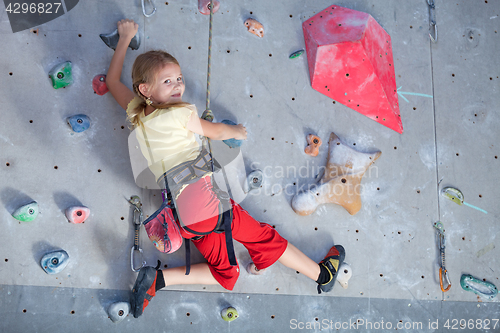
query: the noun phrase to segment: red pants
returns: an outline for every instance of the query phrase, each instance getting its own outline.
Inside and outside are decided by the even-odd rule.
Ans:
[[[265,223],[260,223],[253,218],[238,204],[232,201],[233,207],[232,238],[246,247],[257,269],[263,269],[269,267],[279,259],[286,249],[288,242],[271,226]],[[239,276],[239,266],[230,266],[225,241],[225,234],[210,233],[202,238],[193,242],[197,248],[208,262],[209,267],[214,277],[224,289],[232,290]],[[218,199],[214,200],[208,176],[195,183],[190,185],[182,192],[177,201],[178,211],[184,223],[190,224],[190,220],[185,222],[181,212],[196,212],[197,217],[202,216],[204,210],[211,217],[199,223],[192,224],[194,230],[199,230],[194,227],[205,225],[214,227],[217,222],[218,216],[213,216],[214,209],[218,204]],[[186,239],[195,236],[181,229],[181,233]],[[186,213],[186,218],[191,214]]]

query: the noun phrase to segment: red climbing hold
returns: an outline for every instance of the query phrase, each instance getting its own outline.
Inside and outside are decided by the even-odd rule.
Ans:
[[[93,79],[92,84],[94,92],[101,96],[107,93],[109,90],[106,84],[106,75],[102,74],[98,75],[96,75]]]
[[[303,30],[306,46],[311,84],[314,89],[333,99],[399,133],[404,132],[400,116],[392,50],[391,38],[383,28],[369,14],[337,6],[332,5],[303,23]]]
[[[72,206],[74,207],[70,207],[66,210],[65,214],[69,222],[75,224],[82,223],[89,217],[90,213],[90,212],[89,208],[82,206]]]
[[[211,1],[209,0],[198,0],[198,8],[201,14],[206,15],[210,15],[210,5]],[[220,4],[221,3],[217,0],[213,0],[213,6],[214,4],[213,13],[215,13],[218,11]]]

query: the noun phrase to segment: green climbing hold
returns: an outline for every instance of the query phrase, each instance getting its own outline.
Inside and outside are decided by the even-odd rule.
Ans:
[[[302,49],[300,50],[299,50],[295,52],[292,53],[289,57],[289,59],[294,59],[300,57],[304,52],[304,50]]]
[[[72,64],[68,61],[60,64],[54,67],[49,73],[49,77],[51,78],[53,86],[56,89],[67,86],[73,83],[72,73],[71,72],[72,68]]]
[[[29,222],[34,220],[37,216],[39,212],[38,205],[36,201],[32,202],[18,208],[12,215],[14,218],[22,222]]]
[[[238,314],[237,310],[233,307],[229,307],[227,308],[222,310],[221,312],[221,316],[224,320],[229,322],[234,320],[238,318],[239,315]]]
[[[478,279],[472,276],[464,273],[461,277],[460,283],[463,290],[473,292],[478,295],[486,298],[491,300],[491,299],[495,298],[498,293],[496,286],[491,283]]]

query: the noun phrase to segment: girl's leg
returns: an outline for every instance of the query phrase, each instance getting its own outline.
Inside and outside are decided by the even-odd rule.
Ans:
[[[301,273],[310,278],[314,281],[317,281],[321,270],[320,266],[289,242],[288,243],[286,250],[278,260],[280,263]]]
[[[258,222],[245,210],[237,204],[233,204],[233,238],[244,245],[247,248],[256,268],[263,270],[277,261],[281,262],[282,264],[303,274],[315,281],[317,281],[321,271],[320,266],[291,244],[278,234],[274,228],[267,224]]]
[[[170,268],[162,270],[164,280],[166,286],[184,284],[182,285],[191,284],[195,284],[214,285],[219,284],[212,274],[207,263],[202,263],[198,264],[191,265],[190,275],[185,275],[186,270],[185,266]]]

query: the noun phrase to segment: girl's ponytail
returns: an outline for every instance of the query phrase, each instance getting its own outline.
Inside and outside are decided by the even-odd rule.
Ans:
[[[129,121],[133,126],[134,127],[138,125],[139,121],[140,115],[145,109],[147,105],[146,100],[142,94],[140,92],[137,85],[134,84],[133,88],[135,93],[142,99],[141,103],[137,103],[132,109],[127,111],[127,121]]]

